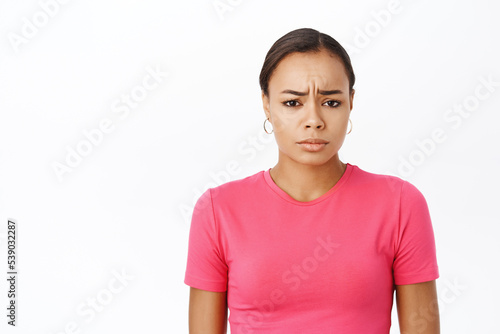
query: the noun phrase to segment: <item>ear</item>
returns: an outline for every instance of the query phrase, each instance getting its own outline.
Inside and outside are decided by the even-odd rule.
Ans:
[[[263,106],[264,111],[267,119],[268,118],[272,117],[270,115],[269,99],[268,96],[265,95],[263,91],[261,91]]]
[[[353,101],[355,90],[353,89],[351,94],[350,97],[350,110],[352,110],[353,106]]]

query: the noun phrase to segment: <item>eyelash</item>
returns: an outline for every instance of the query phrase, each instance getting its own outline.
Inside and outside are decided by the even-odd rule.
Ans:
[[[284,101],[282,104],[286,107],[293,108],[298,106],[291,106],[286,104],[289,102],[299,102],[296,100],[286,100],[288,101]],[[338,108],[340,106],[341,102],[337,100],[330,100],[326,102],[335,102],[338,104],[335,106],[330,107],[332,108]]]

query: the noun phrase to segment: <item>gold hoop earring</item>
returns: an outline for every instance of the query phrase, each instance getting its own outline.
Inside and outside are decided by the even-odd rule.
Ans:
[[[349,121],[351,125],[351,127],[349,131],[346,133],[349,134],[352,130],[352,122],[350,118],[349,117]]]
[[[269,121],[269,118],[266,118],[264,122],[264,129],[266,133],[271,134],[274,132],[274,128],[271,132],[268,132],[265,125],[266,125],[266,121]]]

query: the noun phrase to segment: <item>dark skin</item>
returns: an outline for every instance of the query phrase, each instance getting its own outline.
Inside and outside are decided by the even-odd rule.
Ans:
[[[215,292],[207,291],[191,287],[190,290],[189,313],[189,334],[227,334],[227,318],[228,314],[227,301],[227,292]]]
[[[350,113],[353,105],[354,91],[349,92],[349,82],[342,62],[336,57],[332,57],[327,51],[317,53],[293,53],[282,59],[270,79],[268,88],[269,96],[262,94],[262,98],[265,117],[269,119],[274,131],[274,135],[279,148],[279,161],[271,170],[270,174],[276,184],[296,200],[306,202],[319,197],[335,185],[346,169],[346,164],[339,160],[338,152],[345,140]],[[311,137],[325,139],[328,143],[320,152],[310,152],[303,149],[297,142]],[[282,92],[290,89],[294,92]],[[319,91],[330,91],[323,94]]]
[[[293,198],[304,202],[313,200],[321,196],[334,186],[345,171],[346,164],[339,160],[338,152],[344,141],[348,126],[348,121],[353,104],[354,90],[349,91],[349,82],[342,63],[338,57],[333,56],[325,50],[318,53],[295,53],[287,56],[279,63],[269,82],[269,97],[262,93],[262,98],[265,115],[271,122],[279,149],[279,161],[271,170],[271,176],[275,183]],[[436,280],[416,284],[396,285],[396,301],[400,330],[402,334],[440,334],[440,325],[437,299]],[[227,292],[212,292],[191,288],[189,310],[189,334],[227,334]],[[321,151],[315,152],[306,151],[296,142],[311,137],[324,139],[329,142]],[[305,94],[282,93],[283,90],[291,90]],[[320,91],[337,91],[331,94],[320,94]]]
[[[438,303],[436,287],[436,280],[431,281],[414,284],[402,285],[396,285],[396,299],[399,325],[401,334],[440,334],[440,323]]]

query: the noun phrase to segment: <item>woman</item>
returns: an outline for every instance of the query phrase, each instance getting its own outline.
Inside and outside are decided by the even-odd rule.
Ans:
[[[192,217],[185,282],[190,287],[189,325],[190,333],[226,333],[228,307],[231,333],[389,333],[394,290],[401,333],[439,333],[439,314],[435,281],[439,277],[433,229],[425,198],[414,185],[395,176],[370,173],[353,164],[340,162],[338,154],[346,135],[353,103],[355,78],[349,57],[343,47],[331,37],[312,29],[305,28],[292,31],[276,41],[267,54],[260,76],[265,121],[271,125],[279,148],[279,161],[275,166],[245,178],[208,189],[197,201]]]

